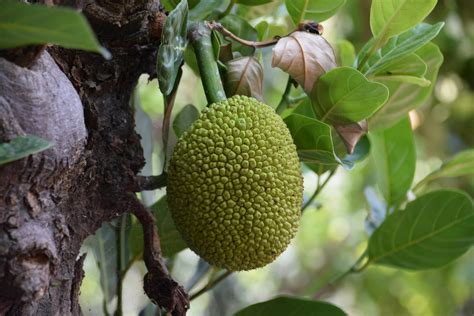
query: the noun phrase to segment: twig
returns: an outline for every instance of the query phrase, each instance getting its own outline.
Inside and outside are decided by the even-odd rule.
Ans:
[[[317,196],[323,189],[335,173],[336,169],[332,170],[328,176],[322,184],[320,184],[320,176],[318,176],[318,182],[317,187],[314,193],[313,194],[304,205],[301,210],[302,214],[304,212],[306,208],[310,205]]]
[[[276,37],[272,39],[264,41],[259,42],[257,41],[249,41],[241,38],[237,36],[230,31],[226,29],[223,25],[217,22],[211,21],[213,22],[206,22],[206,24],[211,30],[215,30],[219,32],[225,36],[230,38],[239,43],[243,45],[255,48],[261,48],[270,46],[274,45],[278,42],[281,37]]]
[[[333,278],[322,288],[315,294],[315,298],[320,298],[323,293],[327,290],[332,287],[338,282],[344,278],[348,275],[354,273],[358,273],[362,271],[369,265],[370,261],[366,260],[362,266],[359,266],[362,261],[367,258],[367,250],[365,250],[354,263],[349,269]]]
[[[143,258],[148,271],[144,278],[144,288],[145,292],[150,299],[159,306],[164,308],[174,316],[184,316],[189,308],[189,301],[188,296],[183,287],[172,279],[161,255],[161,250],[159,237],[153,215],[137,198],[134,193],[128,193],[124,204],[127,205],[127,211],[135,215],[143,227],[144,239]]]
[[[167,182],[167,175],[164,171],[161,175],[157,176],[138,176],[134,177],[133,182],[130,187],[129,190],[133,192],[147,191],[152,190],[158,189],[166,186]]]
[[[198,297],[211,289],[234,272],[230,271],[227,271],[217,278],[213,280],[210,280],[208,284],[207,284],[202,288],[194,294],[190,296],[190,301]]]

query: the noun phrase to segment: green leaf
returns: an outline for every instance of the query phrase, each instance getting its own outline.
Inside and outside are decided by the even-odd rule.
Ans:
[[[49,43],[61,46],[66,48],[79,49],[100,53],[106,58],[110,58],[110,53],[104,48],[100,46],[93,32],[84,16],[75,10],[64,8],[22,3],[17,1],[0,1],[0,49],[5,49],[28,45],[43,44]]]
[[[258,40],[261,41],[274,38],[278,36],[282,36],[286,33],[287,33],[286,27],[284,25],[276,24],[270,24],[266,21],[261,21],[263,22],[258,23],[255,28],[258,34]]]
[[[117,237],[116,232],[110,223],[104,223],[100,229],[98,229],[93,237],[92,248],[95,257],[100,271],[100,283],[104,296],[105,302],[110,303],[115,297],[117,290]]]
[[[460,152],[453,157],[449,160],[442,164],[442,166],[437,170],[431,173],[416,185],[416,188],[422,187],[430,182],[440,178],[446,178],[464,176],[470,175],[474,175],[474,149],[469,149]]]
[[[186,0],[182,0],[173,11],[170,12],[165,22],[161,38],[161,44],[158,50],[157,59],[157,70],[159,87],[164,96],[170,95],[174,86],[180,69],[184,60],[184,53],[187,43],[187,24],[188,8]]]
[[[285,0],[285,5],[291,18],[295,25],[304,20],[312,20],[316,22],[321,22],[329,18],[334,15],[337,11],[345,2],[345,0]]]
[[[383,194],[388,206],[395,206],[405,198],[407,192],[410,188],[413,180],[416,162],[416,151],[414,141],[413,133],[411,129],[409,118],[405,118],[391,128],[376,132],[371,132],[369,135],[372,147],[372,155],[374,162],[377,183]]]
[[[158,228],[158,232],[160,237],[160,241],[162,252],[165,257],[169,257],[188,247],[184,240],[182,238],[180,234],[176,229],[173,219],[172,219],[166,198],[166,196],[164,196],[151,207],[155,216],[156,221]]]
[[[352,43],[346,40],[342,40],[338,42],[337,47],[339,62],[340,66],[345,66],[350,67],[354,64],[355,58],[355,49]]]
[[[324,122],[335,123],[343,123],[358,122],[369,117],[384,104],[388,97],[388,89],[382,84],[370,81],[361,73],[356,69],[348,67],[340,67],[331,70],[319,78],[311,93],[311,99],[315,112],[320,120]]]
[[[408,112],[418,107],[430,96],[436,80],[439,68],[443,61],[443,56],[437,46],[431,43],[429,43],[416,51],[416,55],[422,59],[427,66],[427,70],[424,77],[432,83],[428,87],[422,87],[409,83],[399,82],[382,79],[378,80],[387,86],[390,92],[390,97],[384,106],[378,111],[373,116],[369,121],[369,126],[373,129],[381,129],[391,127],[408,114]]]
[[[178,138],[181,137],[182,134],[187,131],[192,124],[199,116],[199,111],[192,104],[188,104],[177,114],[173,122],[173,129],[175,133]]]
[[[236,3],[239,4],[250,6],[256,6],[261,5],[272,2],[274,0],[237,0]]]
[[[385,46],[378,50],[378,52],[372,56],[362,70],[368,77],[371,74],[390,71],[391,68],[399,66],[400,61],[428,43],[435,37],[436,37],[444,25],[443,21],[433,25],[422,23],[398,36],[396,36],[390,39]],[[359,59],[363,58],[365,56],[360,56]]]
[[[0,143],[0,165],[2,165],[12,161],[14,161],[45,150],[51,147],[53,143],[38,137],[31,135],[24,136],[18,136],[14,138],[8,143]]]
[[[386,39],[399,34],[409,29],[424,20],[436,5],[437,0],[372,0],[370,15],[370,26],[374,37]]]
[[[287,117],[284,120],[291,134],[297,149],[297,151],[301,161],[305,163],[318,164],[329,166],[338,165],[339,161],[335,155],[330,126],[315,119],[297,114],[292,114]]]
[[[189,13],[189,18],[194,21],[202,21],[209,17],[212,13],[217,12],[223,12],[230,2],[230,0],[200,0],[197,4]]]
[[[280,296],[270,300],[255,304],[247,307],[237,312],[234,316],[287,316],[291,315],[298,316],[342,316],[347,315],[344,311],[334,305],[324,302],[286,296]]]
[[[239,37],[251,41],[257,41],[257,31],[244,19],[239,16],[233,14],[229,14],[220,20],[221,24],[230,31]],[[243,56],[249,56],[254,53],[254,49],[251,47],[245,46],[241,44],[232,42],[233,50],[239,52]]]
[[[409,203],[404,211],[397,211],[387,217],[380,227],[375,231],[369,240],[368,250],[369,262],[407,269],[418,270],[436,268],[446,265],[463,254],[474,245],[474,210],[471,198],[465,192],[446,190],[438,190],[424,195]]]

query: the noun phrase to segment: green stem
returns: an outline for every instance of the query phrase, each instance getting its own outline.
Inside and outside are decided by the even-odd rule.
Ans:
[[[126,231],[127,219],[128,213],[126,213],[121,216],[120,221],[120,225],[116,229],[117,240],[116,241],[117,255],[116,262],[117,286],[117,306],[116,310],[114,314],[116,316],[121,316],[123,313],[122,308],[123,296],[122,298],[123,289],[122,270],[126,263],[125,252],[125,246],[124,244],[127,240],[125,235]]]
[[[335,173],[336,169],[333,169],[328,176],[322,184],[320,184],[320,176],[318,176],[318,181],[316,189],[314,193],[313,194],[304,205],[301,210],[302,214],[304,212],[306,208],[310,205],[317,196],[323,189]]]
[[[206,97],[209,104],[225,100],[226,96],[219,72],[211,41],[211,31],[203,22],[197,22],[190,25],[188,29],[188,37],[194,49],[203,86]]]
[[[289,95],[291,91],[292,83],[292,79],[290,75],[288,78],[288,79],[284,92],[278,105],[276,109],[276,112],[277,114],[281,114],[288,106],[289,102],[288,101]]]
[[[226,278],[231,274],[232,274],[232,271],[227,271],[217,278],[213,280],[210,280],[207,285],[206,285],[201,289],[194,294],[190,296],[190,301],[191,301],[203,294],[211,289]]]

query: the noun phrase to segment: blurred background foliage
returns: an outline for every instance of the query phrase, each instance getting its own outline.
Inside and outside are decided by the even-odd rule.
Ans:
[[[410,272],[373,265],[359,274],[352,274],[332,286],[325,286],[332,278],[348,269],[364,249],[367,237],[363,224],[369,208],[364,194],[374,181],[369,158],[350,171],[340,168],[315,202],[304,213],[298,234],[287,251],[272,264],[264,268],[248,272],[235,273],[206,294],[193,301],[189,315],[229,315],[246,306],[282,294],[291,294],[333,302],[351,315],[409,315],[432,316],[451,315],[474,316],[474,251],[470,251],[459,259],[441,269],[419,272]],[[427,20],[431,23],[445,20],[446,24],[435,41],[445,56],[433,94],[425,104],[410,114],[416,132],[417,160],[415,183],[440,166],[442,162],[460,150],[474,147],[474,0],[440,0]],[[142,76],[133,102],[137,109],[137,129],[142,136],[147,162],[142,174],[161,174],[163,162],[161,143],[161,126],[163,115],[163,100],[156,81]],[[352,42],[358,51],[371,36],[369,24],[370,0],[350,1],[335,16],[324,22],[325,37],[335,48],[340,40],[346,39]],[[104,315],[105,308],[112,314],[117,301],[116,297],[104,308],[102,301],[105,294],[100,285],[100,270],[108,267],[99,266],[92,250],[96,241],[91,239],[85,245],[83,251],[88,253],[85,266],[86,275],[81,290],[81,303],[84,315]],[[131,315],[156,315],[157,311],[143,294],[141,281],[145,271],[142,262],[138,260],[128,271],[123,280],[123,314]],[[241,5],[234,7],[235,12],[255,26],[263,20],[277,26],[279,30],[290,30],[290,21],[284,5],[278,0],[262,6],[252,7]],[[185,65],[182,82],[178,91],[174,115],[188,103],[202,110],[206,103],[200,80],[189,67]],[[282,71],[270,68],[271,48],[261,50],[265,72],[265,98],[268,104],[276,107],[284,89],[287,77]],[[199,260],[189,249],[167,260],[173,275],[180,284],[187,284],[195,271]],[[464,177],[437,180],[432,187],[457,187],[474,196],[474,178]],[[317,175],[305,169],[305,200],[311,195],[316,185]],[[163,195],[165,190],[142,194],[143,201],[150,205]],[[114,258],[116,243],[102,244],[103,257]],[[173,133],[171,143],[177,140]],[[119,227],[117,222],[110,227]],[[140,240],[141,236],[131,237]]]

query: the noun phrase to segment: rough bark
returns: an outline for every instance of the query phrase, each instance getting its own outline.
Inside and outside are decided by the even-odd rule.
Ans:
[[[103,223],[120,215],[137,202],[131,192],[136,186],[135,176],[144,164],[142,149],[134,127],[133,110],[128,102],[139,75],[146,72],[153,75],[162,15],[157,1],[77,1],[53,1],[59,5],[81,6],[101,43],[112,53],[113,58],[107,61],[97,54],[51,47],[39,54],[29,63],[19,65],[0,57],[0,142],[10,141],[16,135],[33,134],[52,141],[56,144],[46,151],[0,167],[0,285],[0,315],[77,315],[81,314],[78,302],[79,290],[83,275],[82,266],[84,257],[78,257],[80,247],[85,238],[94,233]],[[169,310],[180,304],[173,314],[185,314],[187,297],[181,288],[165,272],[157,279],[164,284],[150,285],[163,287],[153,299],[159,301],[163,295]],[[180,295],[182,303],[173,299],[176,292]]]

